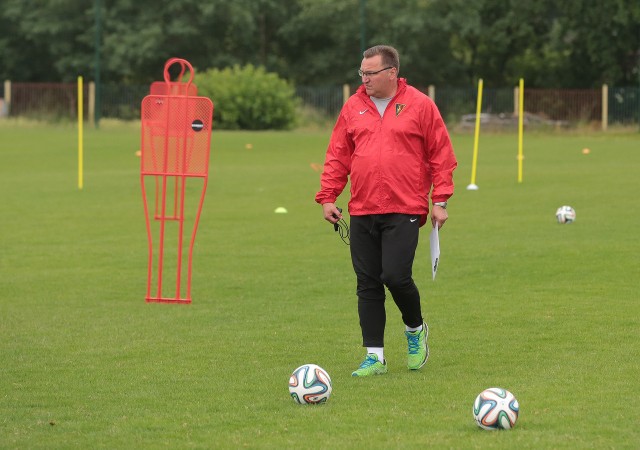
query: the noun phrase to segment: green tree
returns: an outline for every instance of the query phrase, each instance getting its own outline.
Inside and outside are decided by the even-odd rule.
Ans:
[[[498,86],[513,85],[523,76],[521,57],[532,49],[537,49],[546,38],[550,25],[547,8],[546,0],[534,2],[521,2],[517,0],[436,0],[432,6],[431,11],[437,19],[431,23],[436,35],[440,37],[442,51],[446,52],[448,47],[451,56],[457,63],[456,70],[465,70],[464,83],[473,83],[476,78],[482,78],[490,85]],[[455,79],[460,80],[459,74]]]
[[[33,0],[5,0],[1,12],[0,20],[2,33],[0,37],[0,50],[2,50],[2,70],[4,77],[26,81],[49,81],[64,80],[69,81],[88,71],[93,48],[87,30],[92,28],[88,19],[85,2],[81,0],[52,0],[45,3]]]
[[[357,71],[361,57],[359,39],[358,0],[298,0],[299,7],[287,20],[279,31],[278,35],[289,66],[288,77],[301,84],[313,84],[317,85],[351,83],[358,82]]]
[[[560,51],[565,57],[556,74],[562,81],[562,87],[594,87],[603,83],[616,84],[634,84],[638,82],[640,59],[640,3],[636,0],[613,0],[605,2],[599,2],[591,0],[567,0],[558,4],[559,14],[557,19],[560,30],[551,44],[556,51]]]
[[[410,83],[421,87],[425,87],[430,84],[453,84],[465,82],[464,69],[460,63],[451,57],[447,36],[448,32],[444,26],[442,18],[438,14],[434,14],[435,5],[433,1],[421,0],[392,0],[386,1],[376,0],[368,3],[371,10],[368,14],[369,41],[368,46],[387,42],[399,50],[401,57],[401,66],[400,75],[407,78]]]
[[[164,61],[171,57],[180,57],[188,60],[199,69],[230,67],[237,64],[256,64],[286,74],[286,66],[275,38],[277,30],[295,3],[281,0],[172,0],[159,7],[156,0],[113,0],[105,12],[106,18],[104,37],[105,69],[115,78],[119,77],[132,82],[147,82],[161,77]]]
[[[174,0],[167,2],[152,0],[102,0],[102,78],[104,82],[147,83],[161,78],[164,61],[173,56],[187,59],[199,70],[249,64],[262,67],[296,83],[309,85],[360,84],[356,71],[361,58],[360,31],[366,30],[366,46],[388,42],[401,52],[401,74],[417,87],[431,84],[470,85],[480,76],[492,86],[514,85],[523,76],[529,86],[564,87],[589,87],[606,82],[612,85],[636,85],[640,73],[640,2],[636,0],[580,0],[523,2],[519,0],[366,0],[365,22],[360,14],[361,0]],[[95,63],[95,0],[0,0],[0,77],[23,81],[72,81],[78,74],[92,80]]]

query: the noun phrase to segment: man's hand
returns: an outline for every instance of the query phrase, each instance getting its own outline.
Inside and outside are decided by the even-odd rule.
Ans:
[[[431,211],[431,220],[434,227],[437,225],[439,230],[444,224],[448,218],[448,214],[446,209],[440,206],[434,205]]]
[[[338,209],[334,203],[326,203],[322,204],[324,219],[328,221],[333,224],[337,223],[342,217],[342,213]]]

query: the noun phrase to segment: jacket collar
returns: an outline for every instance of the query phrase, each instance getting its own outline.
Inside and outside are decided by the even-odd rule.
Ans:
[[[395,97],[406,89],[407,85],[407,83],[405,78],[398,78],[396,95],[395,93],[394,97]],[[362,83],[357,90],[356,94],[365,96],[368,100],[369,96],[366,93],[365,87]]]

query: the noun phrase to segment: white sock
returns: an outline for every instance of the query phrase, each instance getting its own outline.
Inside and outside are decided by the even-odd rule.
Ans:
[[[384,363],[384,348],[382,347],[367,347],[367,353],[377,355],[379,361],[383,363]]]
[[[406,331],[412,332],[421,331],[423,329],[423,325],[418,326],[420,327],[414,328],[408,326],[404,326],[406,327]]]

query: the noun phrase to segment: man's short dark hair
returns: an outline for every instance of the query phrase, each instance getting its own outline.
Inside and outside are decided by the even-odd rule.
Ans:
[[[369,58],[373,57],[377,55],[381,55],[383,66],[389,66],[394,67],[399,73],[399,68],[400,64],[398,51],[393,47],[386,45],[377,45],[368,49],[363,52],[363,58]]]

